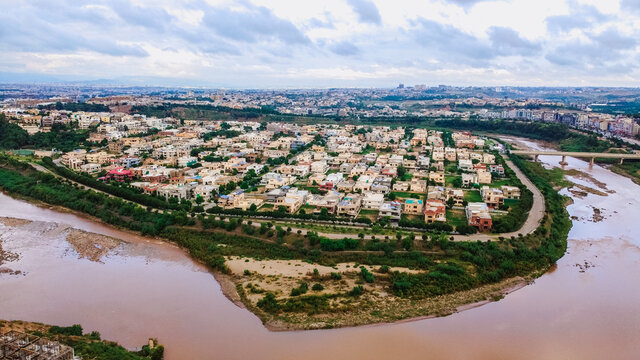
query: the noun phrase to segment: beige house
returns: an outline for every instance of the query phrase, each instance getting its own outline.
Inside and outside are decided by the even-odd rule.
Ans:
[[[337,215],[342,216],[357,217],[360,211],[362,202],[362,196],[358,194],[349,194],[343,198],[340,202],[337,207]]]
[[[405,199],[403,211],[403,213],[411,215],[418,215],[422,214],[424,205],[422,200],[418,199],[410,198],[406,199]]]
[[[505,200],[506,199],[520,199],[521,193],[521,191],[519,187],[511,186],[501,186],[501,189],[504,195]]]
[[[480,168],[477,172],[477,183],[480,184],[491,184],[492,180],[492,178],[491,173],[485,170],[480,170]]]
[[[92,163],[88,163],[80,166],[80,171],[83,172],[90,174],[95,174],[100,172],[101,170],[101,166],[98,164]]]
[[[393,190],[396,191],[408,191],[410,187],[410,182],[406,181],[397,181],[393,186]]]
[[[444,185],[445,181],[445,177],[444,172],[431,172],[429,175],[429,179],[436,183],[436,184],[440,184]]]
[[[447,200],[452,198],[455,206],[462,206],[464,202],[464,191],[460,189],[453,189],[449,188],[446,190],[447,194]]]
[[[446,205],[442,200],[430,199],[425,202],[424,210],[425,220],[426,223],[432,223],[436,221],[445,222],[446,220]]]
[[[425,193],[427,190],[427,181],[414,178],[413,178],[410,183],[410,191],[418,193]]]
[[[483,186],[481,189],[481,193],[483,200],[489,208],[497,208],[504,203],[504,196],[502,191],[498,189],[492,188],[487,187],[489,186]]]

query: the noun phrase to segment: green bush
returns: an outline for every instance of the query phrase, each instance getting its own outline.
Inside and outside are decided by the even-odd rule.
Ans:
[[[349,296],[357,297],[361,296],[364,292],[364,288],[360,285],[356,285],[358,286],[354,286],[348,293]]]
[[[304,282],[301,282],[298,287],[295,288],[291,290],[290,296],[298,296],[304,294],[308,291],[308,283]]]

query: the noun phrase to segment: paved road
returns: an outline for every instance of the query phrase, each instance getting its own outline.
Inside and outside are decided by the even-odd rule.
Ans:
[[[477,240],[484,241],[497,239],[499,237],[503,237],[508,238],[512,236],[518,236],[518,234],[526,235],[535,231],[543,219],[545,212],[545,204],[544,197],[540,191],[522,172],[513,162],[505,158],[506,165],[512,169],[518,178],[533,194],[533,204],[526,221],[520,229],[514,232],[494,235],[488,234],[480,234],[464,236],[464,235],[454,235],[454,241],[462,241]]]
[[[54,176],[64,180],[72,183],[84,189],[94,191],[98,193],[101,193],[109,197],[115,198],[116,196],[110,194],[98,189],[85,185],[70,179],[64,177],[36,163],[30,162],[29,164],[38,171],[48,173]],[[147,206],[137,203],[123,198],[117,197],[124,201],[132,203],[145,209],[147,208]]]
[[[496,240],[501,237],[509,238],[513,236],[517,237],[519,234],[526,235],[535,231],[543,219],[545,212],[545,204],[543,195],[540,191],[513,162],[505,158],[506,165],[512,169],[518,178],[533,194],[533,204],[526,221],[521,228],[517,231],[509,233],[495,234],[454,235],[454,241],[481,241]],[[358,234],[327,233],[318,232],[318,235],[332,239],[353,238],[358,238]],[[370,239],[374,236],[378,239],[383,239],[386,235],[365,235],[363,239]],[[296,233],[299,229],[303,235],[309,230],[296,228],[291,226],[292,232]],[[389,235],[390,238],[395,238],[395,235]]]
[[[545,208],[544,197],[537,187],[509,160],[505,158],[506,165],[511,168],[520,180],[533,194],[533,204],[528,217],[523,226],[516,232],[501,234],[485,234],[463,235],[453,235],[454,241],[482,241],[495,240],[501,237],[507,237],[518,236],[519,234],[526,235],[536,230],[544,216]],[[318,235],[332,239],[353,238],[358,238],[358,234],[329,233],[318,232]],[[35,163],[30,163],[36,170],[49,173],[55,176],[60,177],[59,175],[40,165]],[[293,234],[300,231],[303,235],[312,230],[291,226]],[[90,189],[104,194],[113,197],[112,195],[70,180],[66,179],[86,189]],[[375,236],[378,239],[382,239],[386,236],[383,234],[379,235],[365,235],[364,239],[370,239]],[[263,219],[253,219],[249,217],[245,217],[246,220],[261,221],[266,221]],[[274,223],[279,223],[280,221],[273,219]],[[387,235],[391,238],[395,238],[395,235]],[[261,225],[254,222],[255,227]],[[136,204],[145,208],[144,205]],[[283,225],[285,228],[289,225]]]

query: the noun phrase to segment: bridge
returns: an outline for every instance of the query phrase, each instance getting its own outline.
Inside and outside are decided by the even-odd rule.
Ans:
[[[593,165],[596,158],[619,159],[621,165],[625,159],[629,159],[640,160],[640,154],[638,153],[629,154],[611,153],[583,152],[574,152],[552,151],[534,151],[528,150],[524,151],[518,150],[513,150],[509,153],[517,155],[524,155],[533,156],[535,161],[538,161],[538,157],[541,155],[546,156],[561,156],[562,158],[560,164],[565,165],[567,156],[586,159],[590,159],[590,165]]]

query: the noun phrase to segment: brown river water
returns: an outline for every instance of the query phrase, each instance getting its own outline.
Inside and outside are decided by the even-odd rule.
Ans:
[[[0,194],[0,216],[35,220],[30,225],[9,231],[0,224],[4,250],[20,254],[19,260],[7,262],[2,266],[24,272],[18,275],[0,274],[0,319],[17,319],[63,325],[81,323],[86,332],[93,330],[132,349],[143,345],[149,337],[156,337],[166,345],[166,359],[487,359],[640,359],[640,186],[597,165],[592,169],[582,160],[568,158],[568,169],[580,169],[606,185],[606,189],[599,188],[587,179],[570,178],[575,182],[609,193],[607,197],[591,194],[584,197],[572,196],[575,202],[567,208],[575,221],[569,236],[568,252],[553,269],[530,285],[508,295],[502,300],[446,317],[355,328],[290,332],[269,332],[257,317],[229,301],[212,275],[174,246],[122,232],[74,215],[41,208]],[[59,224],[126,240],[99,263],[80,258],[66,241],[64,227]],[[541,161],[556,167],[560,159],[556,157],[541,157]],[[601,219],[594,219],[594,207],[600,210]]]

